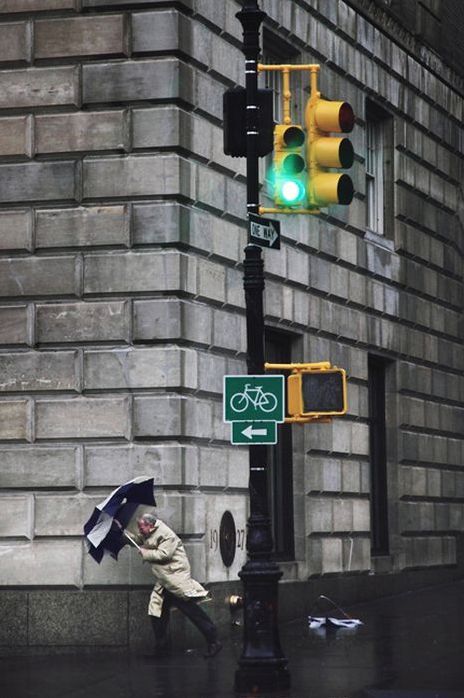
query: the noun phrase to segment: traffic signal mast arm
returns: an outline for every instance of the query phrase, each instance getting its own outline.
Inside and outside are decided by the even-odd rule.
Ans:
[[[300,370],[323,370],[332,368],[330,362],[302,363],[270,363],[266,362],[264,365],[265,370],[275,370],[279,369],[290,370],[293,372],[296,372]]]

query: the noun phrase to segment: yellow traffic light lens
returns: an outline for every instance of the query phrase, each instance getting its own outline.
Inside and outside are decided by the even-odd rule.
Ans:
[[[293,153],[285,157],[282,162],[282,169],[285,174],[297,174],[303,171],[305,167],[305,162],[304,158],[300,155]]]
[[[353,165],[354,157],[354,149],[352,144],[350,140],[346,138],[342,138],[340,143],[339,150],[339,158],[341,166],[343,169],[349,168]]]
[[[302,183],[298,181],[289,179],[282,182],[280,186],[281,197],[284,202],[290,205],[298,203],[304,199],[305,193],[304,187]]]
[[[323,167],[348,168],[352,166],[354,158],[354,149],[348,138],[321,137],[317,139],[314,145],[314,153],[318,165]]]

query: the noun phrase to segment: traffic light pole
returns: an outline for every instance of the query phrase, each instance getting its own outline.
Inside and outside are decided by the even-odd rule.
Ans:
[[[270,559],[273,543],[268,508],[268,499],[266,446],[255,445],[249,447],[250,474],[249,479],[250,505],[250,516],[247,526],[247,544],[248,560],[239,573],[244,588],[244,629],[243,648],[235,678],[235,690],[240,693],[264,694],[287,689],[291,685],[287,662],[280,645],[277,614],[278,606],[278,582],[282,574],[277,564]],[[257,0],[245,0],[243,9],[236,15],[243,27],[243,51],[245,55],[247,134],[247,214],[258,214],[259,204],[258,135],[258,110],[257,63],[259,51],[259,28],[266,14],[258,8]],[[247,333],[247,365],[249,374],[264,374],[264,317],[263,312],[264,268],[260,247],[250,243],[250,238],[245,250],[244,275]]]

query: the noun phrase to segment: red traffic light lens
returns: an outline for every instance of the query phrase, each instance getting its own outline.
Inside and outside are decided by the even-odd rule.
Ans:
[[[350,104],[346,102],[343,102],[340,108],[339,112],[339,116],[340,132],[351,132],[354,126],[355,118],[353,110]]]

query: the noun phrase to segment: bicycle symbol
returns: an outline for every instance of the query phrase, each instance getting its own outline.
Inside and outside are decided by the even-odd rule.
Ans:
[[[262,386],[251,387],[251,384],[245,384],[244,392],[236,393],[230,398],[230,406],[232,410],[238,413],[241,413],[247,410],[250,405],[257,410],[261,410],[266,413],[274,411],[278,404],[277,397],[273,394],[269,392],[264,392]]]

